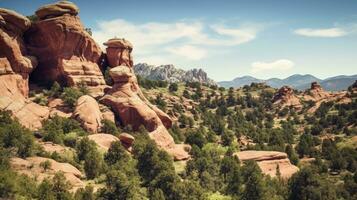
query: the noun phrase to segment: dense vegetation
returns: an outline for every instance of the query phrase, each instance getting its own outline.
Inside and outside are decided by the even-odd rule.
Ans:
[[[136,132],[127,127],[118,128],[111,122],[103,121],[105,132],[117,135],[123,130],[135,136],[135,142],[130,155],[120,142],[113,142],[107,153],[100,151],[94,142],[88,139],[87,134],[75,120],[57,116],[44,122],[42,130],[34,133],[24,128],[5,111],[0,111],[0,198],[21,199],[139,199],[244,199],[248,200],[275,199],[357,199],[357,144],[350,139],[356,135],[357,103],[355,98],[348,104],[338,104],[333,101],[322,103],[315,113],[306,113],[307,108],[313,104],[305,101],[304,108],[300,111],[290,108],[279,108],[272,104],[272,99],[275,89],[259,84],[253,84],[239,89],[210,87],[198,83],[172,84],[139,78],[140,85],[144,88],[144,94],[157,94],[151,101],[167,112],[177,117],[177,122],[169,131],[177,143],[186,143],[192,146],[190,153],[193,157],[186,163],[176,162],[165,152],[157,148],[154,142],[149,139],[145,127]],[[56,174],[53,178],[44,180],[40,183],[34,179],[15,173],[10,164],[11,157],[26,157],[34,155],[51,158],[61,162],[68,162],[80,169],[91,184],[74,192],[61,173]],[[272,150],[286,152],[291,162],[299,166],[300,171],[287,180],[280,177],[278,169],[277,178],[272,178],[263,174],[256,162],[252,161],[242,163],[233,153],[244,149],[261,150]],[[73,100],[86,93],[85,89],[63,89],[55,84],[42,96],[62,97],[68,106],[74,107]],[[69,147],[74,151],[71,156],[44,152],[37,143],[34,134],[42,140],[49,141]],[[181,102],[173,103],[166,100],[167,95],[178,96]],[[244,138],[250,141],[250,145],[241,145]],[[42,163],[43,170],[50,168],[49,163]],[[307,158],[313,158],[312,162],[303,162]],[[184,102],[190,102],[191,107],[184,106]]]

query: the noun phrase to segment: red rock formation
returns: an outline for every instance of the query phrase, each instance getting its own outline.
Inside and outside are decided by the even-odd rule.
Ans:
[[[81,179],[83,175],[77,168],[68,163],[61,163],[56,161],[52,159],[41,157],[28,157],[25,159],[14,157],[9,161],[13,170],[20,174],[24,174],[33,178],[36,178],[39,182],[47,178],[52,178],[56,173],[61,171],[64,175],[66,179],[73,187],[73,191],[75,191],[79,188],[83,188],[85,185]],[[49,169],[44,172],[43,167],[40,166],[43,162],[47,161],[51,163]]]
[[[292,106],[293,108],[300,109],[302,108],[302,105],[299,98],[295,95],[293,90],[291,87],[287,86],[284,86],[280,88],[273,98],[273,103],[282,107],[288,107]]]
[[[318,101],[331,97],[331,94],[323,90],[323,88],[316,82],[312,82],[311,84],[311,88],[305,92],[304,97],[305,100],[309,101],[309,100],[317,102],[315,101]]]
[[[68,86],[73,86],[79,83],[83,82],[90,86],[100,90],[104,87],[105,83],[103,76],[98,64],[100,62],[102,53],[100,48],[85,30],[78,16],[78,8],[69,1],[47,5],[40,8],[35,12],[40,21],[35,22],[26,35],[28,46],[30,53],[38,57],[39,61],[38,67],[33,74],[33,79],[38,81],[47,82],[57,81]]]
[[[291,164],[289,159],[288,158],[286,153],[273,151],[243,151],[241,152],[235,153],[241,161],[253,160],[257,161],[257,163],[261,169],[264,174],[269,175],[272,177],[276,177],[277,166],[279,166],[280,173],[282,178],[289,178],[295,173],[299,170],[296,166]]]
[[[184,150],[184,146],[180,146],[175,144],[173,139],[165,127],[171,127],[172,123],[170,117],[155,106],[154,106],[145,98],[140,89],[133,71],[130,53],[132,48],[131,44],[125,40],[121,39],[113,39],[104,44],[109,45],[107,51],[112,52],[108,57],[108,60],[111,68],[109,73],[114,82],[113,86],[101,100],[101,102],[111,107],[116,114],[120,117],[121,122],[125,125],[131,125],[135,131],[143,124],[149,132],[150,137],[158,144],[158,146],[164,149],[172,155],[177,160],[187,159],[189,157],[188,153]],[[120,66],[114,66],[119,63],[123,64]]]
[[[118,139],[116,136],[109,134],[92,134],[88,136],[88,140],[89,139],[93,141],[97,144],[99,148],[103,149],[104,151],[108,151],[108,150],[110,147],[112,142],[119,141],[119,137]]]
[[[130,146],[132,145],[135,140],[135,138],[131,135],[127,133],[121,133],[119,136],[119,138],[121,142],[126,144]]]
[[[112,38],[105,43],[103,44],[107,46],[106,53],[108,62],[111,67],[119,66],[122,65],[127,66],[131,68],[133,67],[133,61],[131,55],[132,50],[133,48],[132,44],[128,41],[124,39]]]
[[[13,11],[4,9],[0,9],[0,68],[0,109],[10,110],[14,116],[18,118],[19,122],[26,127],[34,129],[41,127],[41,121],[48,117],[49,113],[48,109],[31,102],[27,98],[29,90],[28,82],[29,74],[37,64],[36,57],[28,56],[22,37],[24,32],[30,27],[31,23],[27,18]]]
[[[101,126],[101,122],[103,118],[97,102],[94,98],[88,95],[82,95],[77,101],[74,113],[73,112],[73,117],[80,122],[83,128],[88,131],[93,133],[97,133]]]

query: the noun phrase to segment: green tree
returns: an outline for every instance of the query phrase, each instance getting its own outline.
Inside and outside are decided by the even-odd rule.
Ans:
[[[102,124],[102,128],[101,128],[103,133],[105,133],[114,135],[118,135],[120,132],[120,131],[117,127],[115,123],[109,120],[105,119],[104,118],[101,122]]]
[[[90,151],[96,151],[96,143],[88,138],[89,137],[83,137],[78,143],[76,147],[76,149],[77,155],[79,160],[84,160],[87,155]]]
[[[322,180],[318,174],[310,168],[306,167],[295,174],[292,177],[289,181],[289,200],[308,200],[331,199],[337,199],[334,187],[331,187],[331,183]]]
[[[169,91],[172,92],[176,92],[178,89],[178,84],[176,83],[171,83],[169,86]]]
[[[88,185],[84,188],[79,188],[76,192],[74,198],[74,199],[79,200],[94,200],[96,199],[93,191],[93,187],[89,185],[88,187]]]
[[[245,200],[260,200],[267,199],[266,196],[266,191],[265,184],[264,182],[262,173],[259,167],[255,161],[247,161],[244,166],[242,170],[243,170],[243,174],[245,185],[242,195],[242,199]]]
[[[135,199],[136,194],[138,191],[133,186],[130,182],[125,174],[119,171],[115,170],[110,170],[106,175],[106,187],[99,192],[99,196],[103,198],[104,199],[121,200],[128,199]]]
[[[126,151],[119,140],[114,142],[113,141],[108,151],[105,155],[104,159],[108,166],[114,165],[114,164],[118,163],[122,165],[129,162],[130,158],[129,154]]]
[[[102,155],[95,149],[91,149],[86,155],[84,159],[84,170],[87,177],[87,178],[91,179],[95,178],[102,172],[103,168],[103,160]]]

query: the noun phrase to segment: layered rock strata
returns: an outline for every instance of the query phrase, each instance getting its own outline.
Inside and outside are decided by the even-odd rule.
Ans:
[[[114,83],[113,87],[111,88],[101,100],[102,103],[110,106],[115,113],[120,117],[120,121],[124,126],[131,125],[134,130],[138,130],[142,124],[149,132],[150,137],[158,144],[158,146],[164,149],[172,155],[177,160],[187,159],[189,156],[182,145],[176,145],[172,137],[168,132],[166,128],[171,127],[172,121],[170,117],[155,106],[153,105],[145,98],[140,89],[135,75],[133,71],[130,53],[132,49],[132,46],[127,40],[114,38],[104,44],[108,46],[107,53],[112,52],[107,55],[108,62],[111,68],[109,73]],[[122,64],[117,67],[116,64]]]

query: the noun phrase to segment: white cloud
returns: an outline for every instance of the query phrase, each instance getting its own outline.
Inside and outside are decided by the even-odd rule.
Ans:
[[[254,40],[259,29],[253,26],[248,26],[237,28],[229,28],[222,25],[207,25],[201,21],[194,20],[190,21],[178,21],[170,23],[153,22],[147,23],[134,23],[121,19],[117,19],[109,21],[102,21],[98,22],[98,28],[93,30],[93,36],[96,41],[101,44],[111,38],[116,37],[124,38],[130,41],[134,45],[134,49],[133,53],[138,60],[143,60],[143,58],[147,58],[160,62],[168,59],[160,59],[158,56],[170,58],[174,62],[181,59],[190,60],[200,60],[206,57],[214,48],[209,46],[213,46],[217,47],[222,46],[234,46]],[[156,63],[159,64],[168,64],[166,63]]]
[[[190,45],[183,45],[183,46],[168,48],[167,50],[172,53],[179,56],[185,57],[191,60],[199,60],[205,57],[207,53],[205,49],[197,47]]]
[[[285,59],[282,59],[271,62],[256,62],[252,63],[251,67],[251,71],[252,73],[256,73],[268,71],[277,71],[275,70],[285,71],[290,69],[293,68],[295,64],[291,60]]]
[[[319,29],[301,28],[303,29],[298,29],[294,31],[294,33],[302,36],[311,37],[326,37],[330,38],[337,37],[341,37],[347,35],[348,33],[347,31],[341,28],[333,28],[323,29]]]

